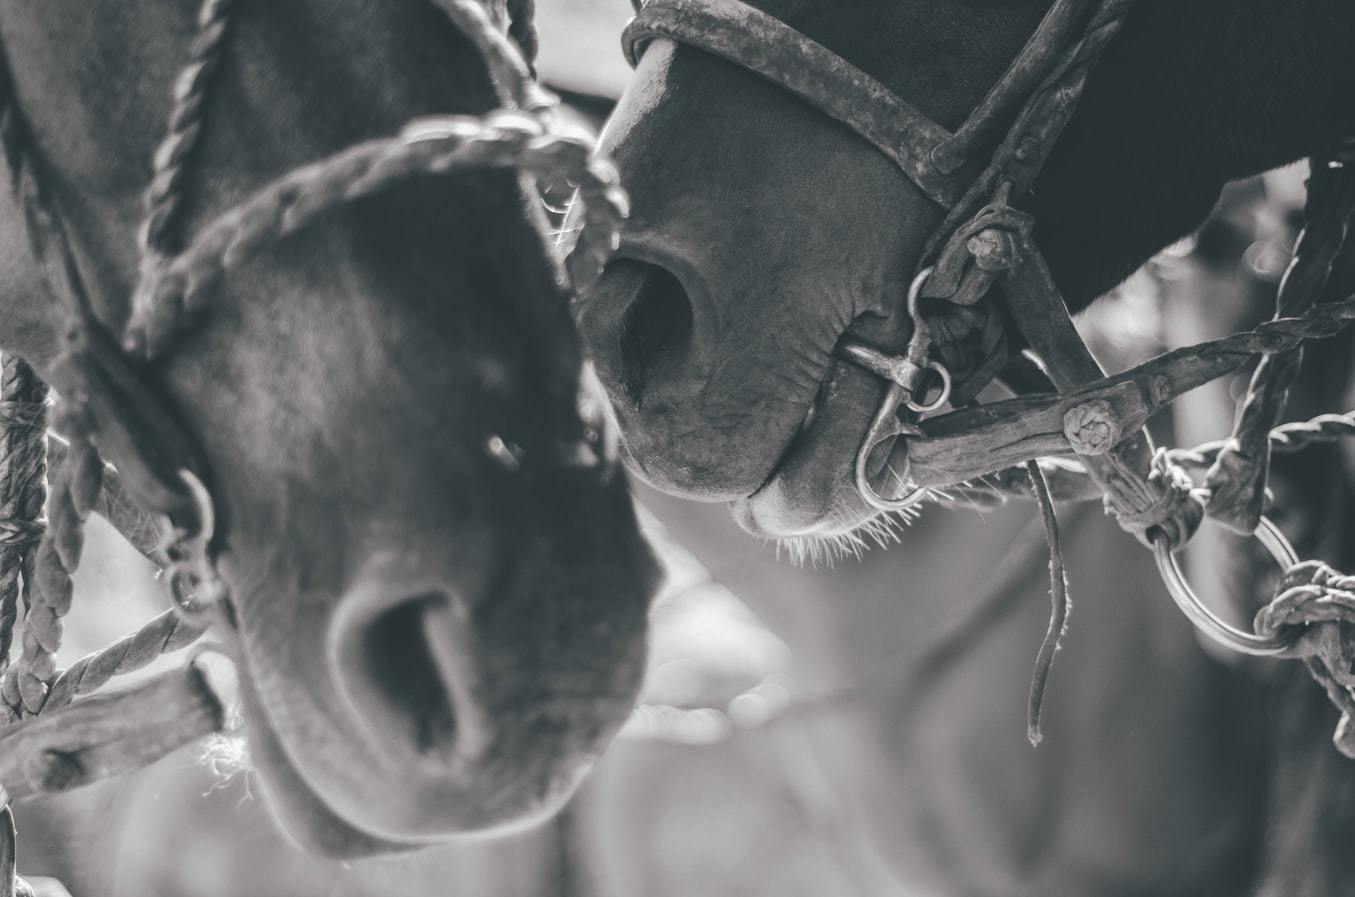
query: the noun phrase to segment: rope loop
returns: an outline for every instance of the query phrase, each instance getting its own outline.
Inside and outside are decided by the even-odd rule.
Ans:
[[[1185,469],[1176,463],[1165,449],[1159,448],[1154,454],[1146,484],[1152,495],[1145,504],[1141,494],[1127,495],[1108,491],[1104,500],[1107,512],[1115,517],[1120,527],[1151,547],[1161,539],[1174,552],[1190,541],[1203,519],[1204,508],[1193,482]]]

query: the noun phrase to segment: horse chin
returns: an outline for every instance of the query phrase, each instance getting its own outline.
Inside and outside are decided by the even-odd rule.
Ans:
[[[579,562],[577,571],[519,548],[515,563],[492,575],[493,588],[473,618],[422,607],[417,615],[423,642],[410,630],[384,630],[364,625],[357,590],[345,591],[347,616],[326,599],[275,601],[235,579],[235,627],[222,633],[238,674],[243,724],[253,765],[274,818],[302,849],[328,857],[359,858],[502,833],[539,824],[557,812],[578,787],[599,754],[633,709],[644,670],[644,619],[655,570],[651,564],[617,565],[604,551],[625,548],[589,527],[555,540]],[[398,685],[377,668],[337,649],[354,626],[365,633],[369,649],[423,657],[431,666],[405,665]],[[544,581],[558,601],[544,611],[539,606]],[[392,595],[406,595],[410,586],[391,573]],[[439,726],[441,708],[456,722]],[[463,664],[451,663],[445,654],[453,649]],[[370,678],[371,689],[351,687]],[[629,501],[618,485],[616,501]]]
[[[267,805],[280,826],[300,848],[310,853],[335,859],[358,859],[414,850],[423,845],[382,839],[360,829],[336,813],[303,778],[288,756],[270,723],[247,676],[240,676],[241,713],[248,732],[249,750],[254,772],[263,785],[262,791]]]
[[[875,377],[849,364],[835,363],[817,396],[811,424],[798,432],[766,482],[753,494],[730,505],[735,521],[750,534],[769,539],[831,538],[847,534],[869,523],[878,513],[864,502],[854,484],[855,455],[880,397],[881,384]]]
[[[248,732],[250,758],[266,802],[278,824],[303,851],[333,859],[352,860],[408,852],[435,845],[500,834],[535,826],[554,816],[571,797],[592,767],[591,759],[582,758],[556,773],[530,801],[531,807],[492,826],[478,821],[464,832],[455,832],[432,837],[396,837],[372,830],[364,821],[342,813],[325,798],[322,787],[311,782],[293,759],[247,676],[240,676],[241,715]]]

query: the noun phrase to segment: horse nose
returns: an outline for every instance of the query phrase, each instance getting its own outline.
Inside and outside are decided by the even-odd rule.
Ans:
[[[577,323],[592,355],[596,372],[611,399],[622,434],[629,467],[661,490],[699,500],[733,500],[750,492],[748,476],[731,465],[722,440],[711,437],[712,408],[708,407],[708,389],[720,335],[718,316],[708,296],[666,267],[622,257],[609,264],[595,288],[576,307]]]
[[[700,346],[698,335],[710,329],[706,307],[697,305],[676,275],[655,264],[622,258],[609,263],[600,286],[581,307],[580,325],[593,351],[602,378],[615,399],[623,397],[636,408],[682,400],[700,389],[701,381],[699,366]]]
[[[471,622],[466,605],[453,592],[435,583],[402,584],[398,577],[379,573],[365,578],[343,595],[330,622],[331,673],[359,731],[364,731],[377,750],[400,761],[434,768],[476,759],[494,738],[487,716],[477,701]]]

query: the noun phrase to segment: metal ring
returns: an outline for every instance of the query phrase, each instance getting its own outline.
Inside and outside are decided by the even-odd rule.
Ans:
[[[1298,638],[1296,633],[1271,636],[1261,636],[1238,629],[1222,619],[1197,596],[1185,578],[1177,557],[1164,536],[1153,536],[1152,543],[1156,562],[1161,576],[1174,601],[1189,620],[1202,632],[1215,642],[1236,652],[1257,656],[1279,656],[1285,654]],[[1262,517],[1253,535],[1269,552],[1278,565],[1285,570],[1299,563],[1298,555],[1283,533],[1267,517]]]
[[[926,413],[938,409],[948,401],[951,393],[951,379],[949,371],[939,362],[928,360],[923,365],[941,376],[942,388],[936,399],[929,403],[914,403],[910,389],[887,368],[894,361],[904,361],[916,367],[914,344],[921,338],[925,343],[927,336],[918,308],[921,291],[934,269],[930,266],[919,271],[910,284],[907,295],[906,308],[915,328],[907,356],[901,360],[861,345],[851,347],[855,350],[849,358],[887,380],[889,386],[857,451],[854,467],[856,490],[871,508],[887,512],[907,510],[922,501],[929,492],[928,487],[916,487],[900,498],[887,498],[876,491],[870,481],[867,469],[869,457],[887,438],[901,438],[905,433],[898,429],[896,415],[900,404],[917,413]],[[904,475],[894,474],[901,482],[906,482],[908,472],[905,467]],[[893,426],[895,431],[881,438],[887,427]]]
[[[180,614],[190,619],[200,619],[205,610],[197,598],[196,593],[198,580],[190,566],[185,562],[176,562],[167,567],[164,574],[166,579],[167,587],[171,600]]]
[[[192,501],[195,516],[196,530],[188,534],[189,538],[199,542],[205,546],[210,543],[215,534],[215,510],[211,492],[194,472],[186,468],[182,468],[177,471],[177,476],[184,485]]]
[[[920,320],[919,303],[922,288],[934,272],[936,266],[932,265],[920,270],[911,281],[906,297],[906,310],[910,317],[916,323]]]
[[[929,359],[923,367],[934,372],[941,378],[941,388],[935,399],[927,403],[917,403],[911,398],[905,398],[903,404],[913,411],[924,414],[937,411],[949,401],[952,389],[952,379],[949,371],[942,363]]]
[[[858,492],[866,503],[877,510],[890,512],[907,510],[921,502],[927,495],[929,488],[921,486],[915,487],[907,494],[900,498],[892,499],[881,495],[874,489],[867,476],[858,473],[856,485]]]

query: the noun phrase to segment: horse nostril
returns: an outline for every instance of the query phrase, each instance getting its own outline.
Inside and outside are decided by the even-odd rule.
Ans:
[[[430,595],[415,597],[376,618],[361,635],[357,661],[372,687],[388,701],[390,709],[412,727],[408,734],[420,753],[427,754],[439,745],[452,743],[456,734],[456,719],[452,701],[442,682],[437,665],[423,635],[424,615],[431,604],[441,599]]]
[[[691,300],[678,278],[662,267],[629,260],[620,260],[614,264],[643,268],[643,281],[624,317],[620,337],[620,356],[623,385],[631,400],[639,405],[646,390],[666,376],[675,379],[688,359],[693,327],[693,310]]]
[[[387,753],[442,763],[477,753],[486,743],[486,733],[472,699],[473,671],[469,656],[469,624],[460,605],[443,592],[431,591],[390,599],[348,596],[344,603],[356,603],[355,612],[340,613],[335,622],[334,655],[336,677],[362,727]]]

